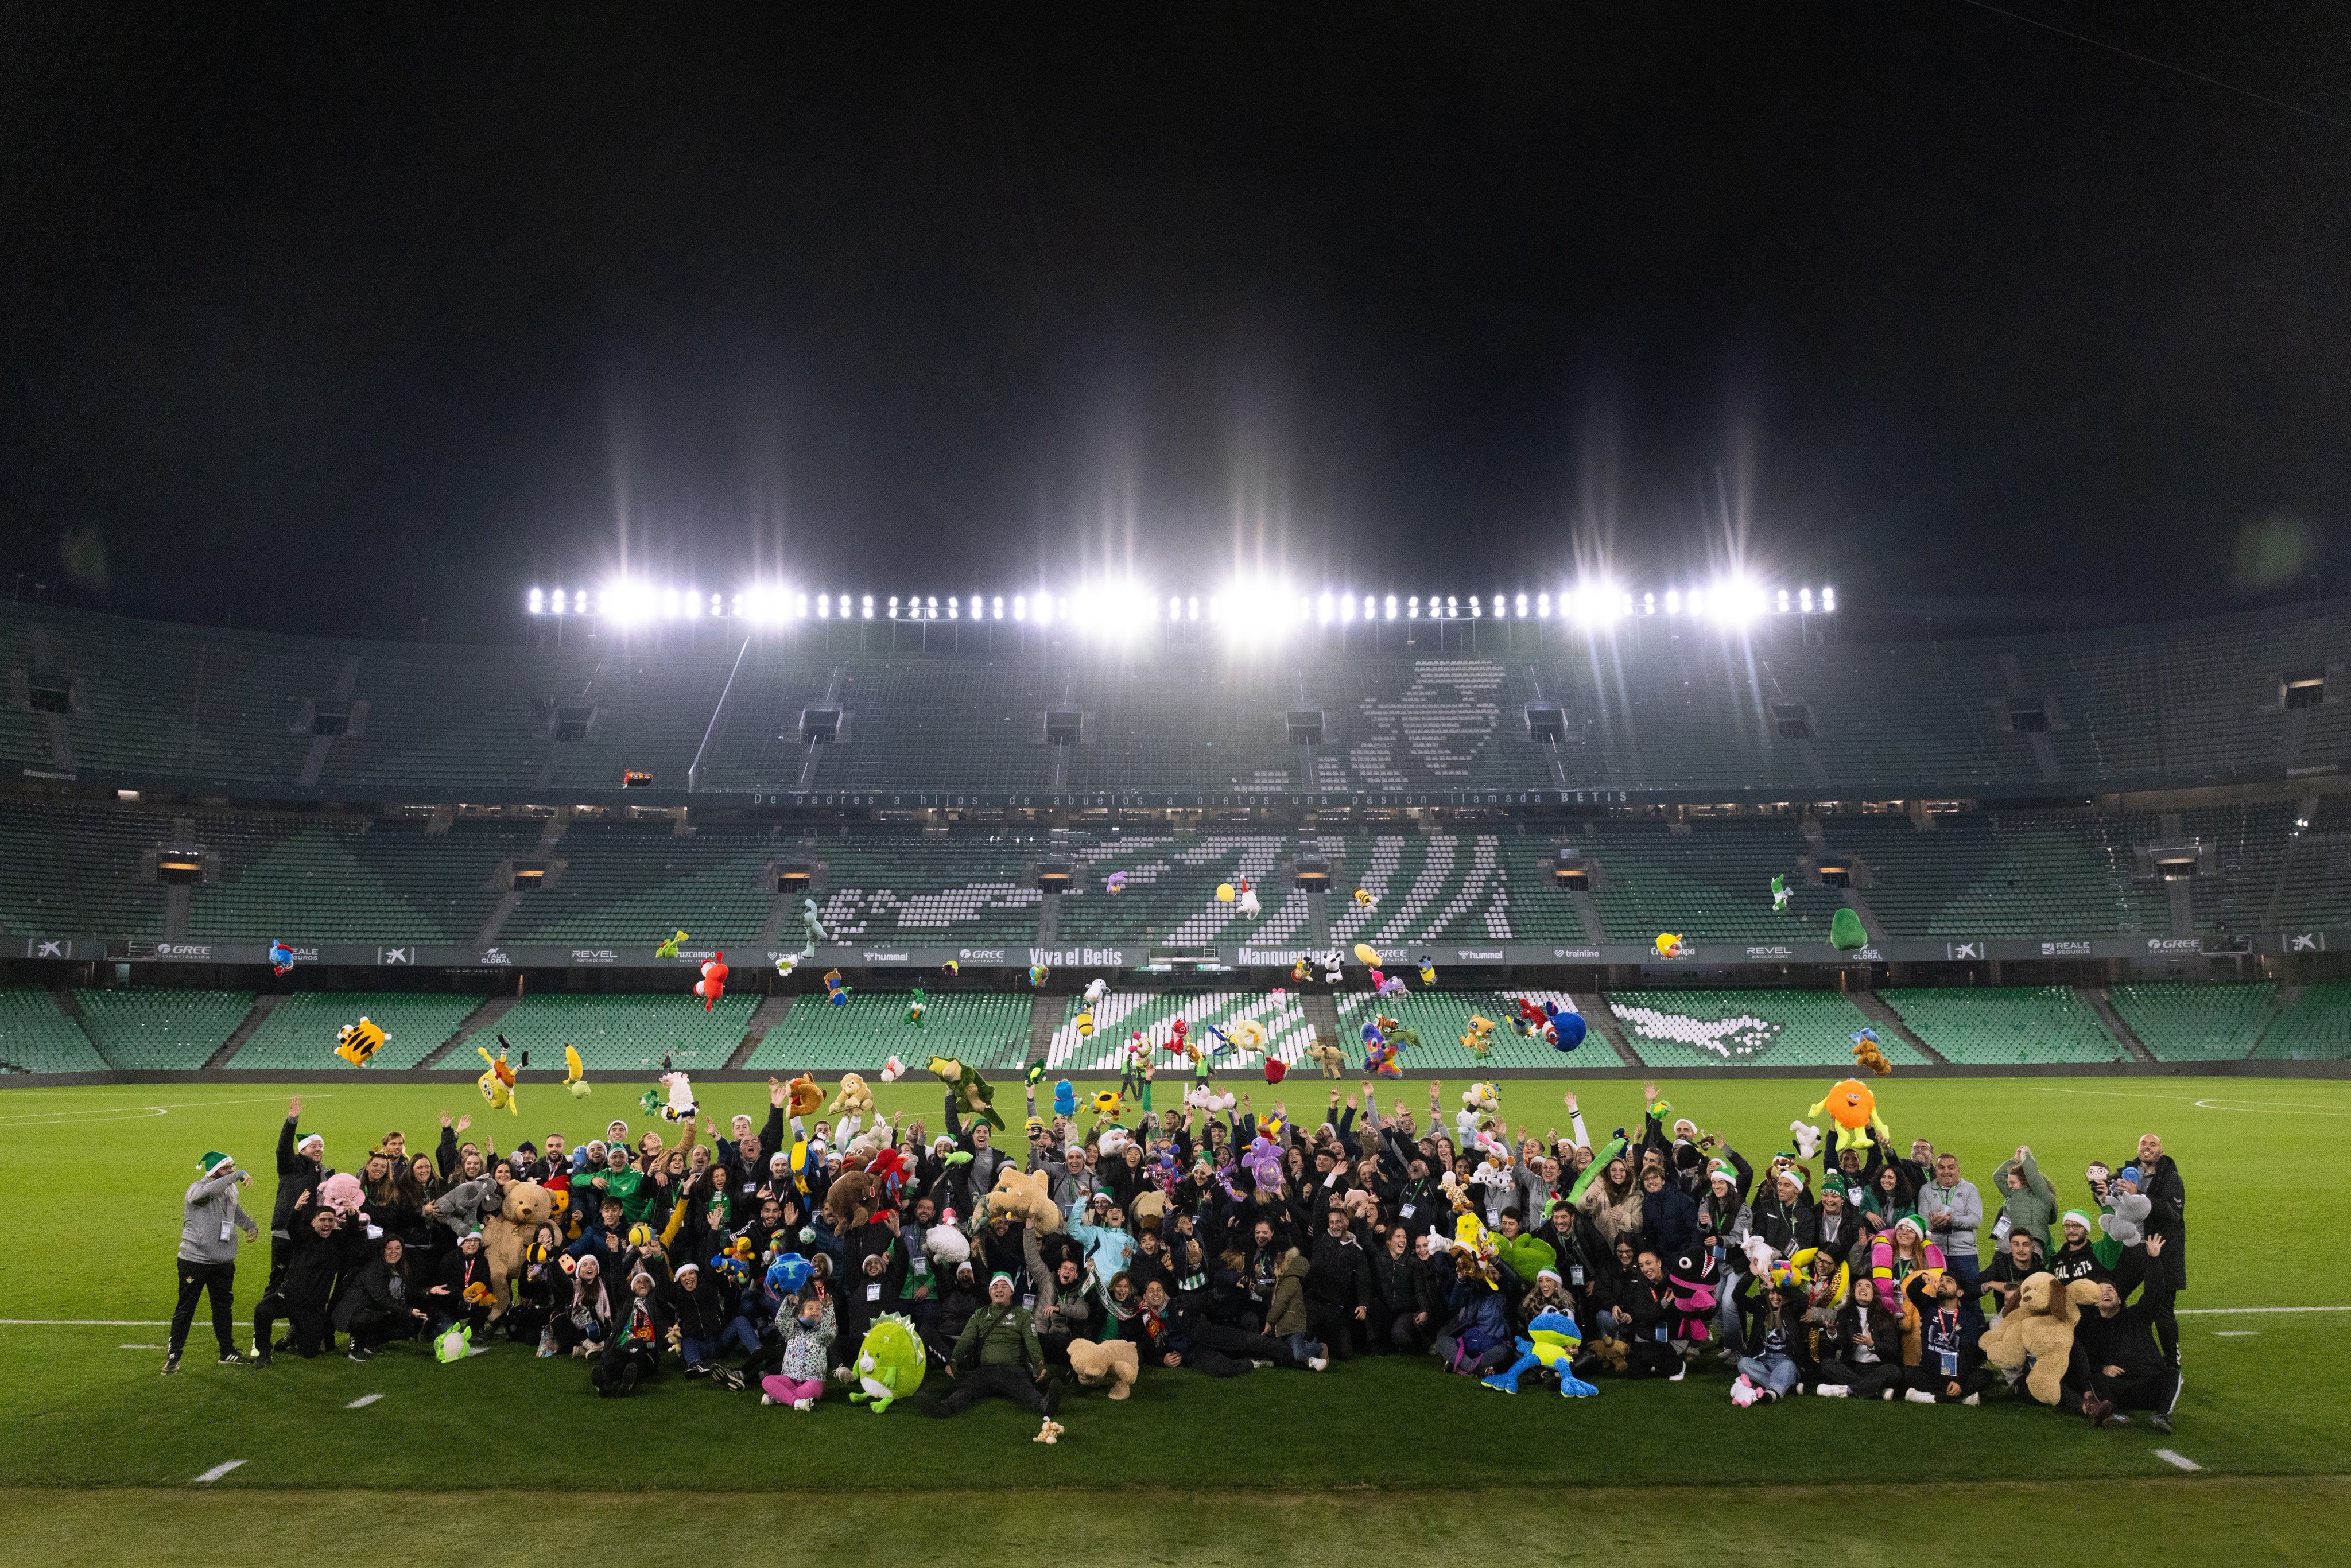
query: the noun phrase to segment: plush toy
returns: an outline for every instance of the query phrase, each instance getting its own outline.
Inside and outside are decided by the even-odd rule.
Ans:
[[[1490,1125],[1499,1117],[1500,1108],[1498,1086],[1490,1082],[1474,1082],[1461,1092],[1462,1114],[1457,1117],[1457,1127],[1468,1129],[1458,1142],[1468,1142],[1468,1132]]]
[[[951,1085],[963,1112],[984,1119],[1000,1132],[1005,1126],[1003,1120],[992,1108],[993,1088],[976,1070],[956,1059],[934,1055],[928,1061],[928,1070],[943,1082]]]
[[[1096,1117],[1110,1118],[1117,1116],[1123,1101],[1123,1095],[1119,1090],[1107,1090],[1094,1092],[1088,1101],[1088,1107]]]
[[[880,1074],[883,1082],[886,1083],[896,1082],[906,1071],[903,1061],[893,1055],[886,1058]]]
[[[790,1081],[788,1089],[788,1110],[790,1116],[799,1118],[814,1113],[826,1101],[821,1090],[809,1074],[804,1073]]]
[[[1071,1019],[1072,1025],[1079,1038],[1082,1039],[1091,1038],[1096,1028],[1096,1021],[1091,1010],[1081,1010]]]
[[[1066,1118],[1073,1116],[1077,1110],[1074,1085],[1068,1079],[1056,1081],[1051,1106],[1056,1116]]]
[[[853,1366],[859,1385],[849,1394],[852,1404],[871,1403],[875,1414],[883,1413],[893,1401],[917,1391],[923,1381],[926,1357],[913,1321],[898,1313],[884,1313],[875,1319],[865,1333]]]
[[[507,1041],[500,1035],[501,1052],[494,1060],[484,1048],[476,1047],[476,1054],[486,1062],[486,1071],[477,1080],[477,1085],[492,1111],[504,1109],[518,1116],[514,1093],[516,1075],[507,1058]]]
[[[1516,1340],[1520,1358],[1505,1371],[1482,1378],[1483,1386],[1511,1394],[1519,1392],[1519,1379],[1524,1373],[1538,1365],[1552,1369],[1560,1379],[1562,1396],[1596,1396],[1598,1388],[1575,1377],[1571,1365],[1583,1342],[1580,1328],[1571,1312],[1548,1309],[1536,1314],[1528,1324],[1528,1337]]]
[[[1263,1076],[1269,1086],[1282,1082],[1288,1071],[1288,1064],[1270,1055],[1266,1058],[1263,1067]],[[1335,1077],[1337,1073],[1333,1072],[1327,1075]]]
[[[1127,1340],[1099,1342],[1081,1337],[1071,1340],[1068,1348],[1071,1367],[1080,1385],[1089,1387],[1107,1387],[1107,1398],[1122,1402],[1129,1397],[1139,1371],[1137,1345]]]
[[[865,1170],[849,1170],[832,1180],[827,1188],[823,1207],[831,1221],[835,1236],[844,1236],[868,1223],[872,1217],[872,1200],[875,1186],[873,1177]]]
[[[1468,1019],[1468,1029],[1460,1038],[1461,1045],[1482,1059],[1492,1051],[1494,1033],[1499,1026],[1494,1020],[1474,1014]]]
[[[1343,1076],[1343,1053],[1337,1044],[1325,1039],[1318,1033],[1304,1050],[1303,1057],[1320,1065],[1323,1078],[1337,1079]]]
[[[1099,1006],[1108,994],[1107,979],[1098,977],[1089,982],[1082,994],[1083,1000],[1089,1009]]]
[[[503,1315],[510,1300],[509,1281],[522,1277],[526,1262],[526,1253],[539,1225],[552,1219],[559,1208],[555,1194],[534,1181],[516,1181],[506,1188],[497,1212],[484,1220],[482,1255],[487,1268],[492,1309],[489,1315],[492,1322]]]
[[[765,1277],[766,1287],[779,1297],[798,1294],[805,1288],[813,1271],[810,1260],[797,1252],[786,1252],[777,1256],[767,1270]]]
[[[1260,1053],[1266,1049],[1268,1035],[1265,1026],[1254,1019],[1244,1019],[1237,1021],[1222,1033],[1230,1052],[1244,1056]],[[1220,1050],[1217,1054],[1220,1057],[1228,1052]]]
[[[1040,964],[1029,966],[1027,972],[1029,982],[1033,988],[1040,988],[1050,977],[1050,967]]]
[[[1396,1059],[1396,1047],[1383,1037],[1366,1042],[1364,1071],[1366,1074],[1384,1078],[1401,1078],[1402,1072]],[[1330,1076],[1336,1077],[1338,1072],[1331,1071]]]
[[[340,1030],[335,1053],[356,1067],[363,1067],[388,1039],[386,1032],[365,1016],[355,1024],[348,1025]]]
[[[568,1042],[563,1047],[566,1063],[566,1076],[563,1082],[568,1092],[573,1098],[585,1099],[591,1092],[591,1087],[584,1079],[584,1063],[575,1047]]]
[[[1008,1163],[999,1166],[995,1183],[985,1197],[986,1212],[989,1218],[1001,1213],[1035,1228],[1040,1235],[1057,1232],[1061,1227],[1061,1214],[1050,1197],[1049,1178],[1042,1173],[1023,1173]]]
[[[1253,886],[1245,881],[1239,884],[1239,895],[1236,904],[1243,917],[1255,918],[1262,912],[1259,898]]]
[[[1891,1141],[1890,1133],[1878,1116],[1874,1092],[1859,1080],[1849,1079],[1839,1082],[1822,1100],[1807,1110],[1807,1115],[1817,1115],[1826,1110],[1837,1126],[1837,1149],[1840,1154],[1846,1150],[1866,1151],[1873,1130]]]
[[[1521,1281],[1531,1283],[1542,1270],[1556,1270],[1558,1263],[1556,1249],[1530,1232],[1522,1231],[1515,1238],[1496,1239],[1496,1254]],[[1350,1197],[1361,1196],[1369,1198],[1361,1189],[1351,1189]]]
[[[274,976],[280,977],[290,971],[296,961],[293,949],[284,942],[273,940],[268,949],[267,958],[272,967]]]
[[[1352,894],[1353,900],[1358,907],[1367,910],[1375,908],[1375,898],[1367,889],[1360,886]]]
[[[1772,906],[1775,913],[1785,912],[1792,896],[1787,885],[1784,873],[1773,874],[1770,886]]]
[[[2151,1213],[2152,1200],[2142,1193],[2114,1194],[2107,1210],[2099,1214],[2098,1224],[2105,1234],[2124,1248],[2139,1245],[2145,1241],[2147,1222]]]
[[[1677,959],[1688,956],[1688,949],[1682,936],[1677,934],[1662,933],[1654,939],[1653,951],[1656,956],[1670,959]]]
[[[436,1361],[444,1364],[462,1362],[471,1354],[469,1323],[462,1321],[454,1322],[434,1340],[434,1354]]]
[[[1239,1158],[1239,1164],[1249,1175],[1259,1189],[1270,1193],[1283,1179],[1281,1153],[1278,1141],[1269,1135],[1262,1126]]]
[[[838,1092],[830,1108],[828,1114],[844,1114],[859,1116],[870,1113],[875,1109],[873,1098],[863,1078],[855,1072],[848,1072],[841,1078]]]
[[[674,1123],[692,1120],[698,1108],[688,1074],[680,1071],[663,1073],[660,1082],[664,1097],[657,1106],[647,1108],[664,1121]]]
[[[1290,977],[1293,982],[1302,983],[1311,978],[1311,960],[1305,956],[1301,956],[1294,961],[1290,972]]]
[[[1829,938],[1830,945],[1838,952],[1853,952],[1866,946],[1868,938],[1859,915],[1849,906],[1839,907],[1833,916]]]
[[[358,1176],[349,1173],[338,1173],[325,1178],[319,1186],[318,1200],[321,1206],[337,1209],[348,1222],[354,1219],[365,1220],[367,1217],[361,1212],[365,1200],[364,1189]]]
[[[904,1021],[907,1025],[918,1028],[923,1027],[923,1019],[927,1008],[926,995],[921,986],[916,986],[909,994]]]
[[[1669,1337],[1700,1343],[1710,1338],[1710,1327],[1719,1309],[1719,1268],[1710,1249],[1701,1248],[1678,1255],[1667,1268],[1667,1282],[1672,1301],[1673,1323],[1669,1330]]]
[[[2083,1311],[2097,1301],[2097,1285],[2085,1279],[2061,1285],[2051,1273],[2040,1272],[2029,1276],[2019,1288],[2015,1306],[2000,1316],[1983,1334],[1978,1343],[1987,1364],[2012,1373],[2030,1366],[2025,1384],[2033,1399],[2045,1405],[2056,1405],[2070,1360],[2076,1325]]]
[[[700,967],[702,978],[694,985],[693,994],[704,999],[706,1012],[711,1010],[716,1001],[723,997],[726,981],[730,972],[723,958],[723,952],[718,952]]]
[[[1378,969],[1382,964],[1382,958],[1377,950],[1367,944],[1358,943],[1353,949],[1353,956],[1357,961],[1371,969]],[[1326,963],[1326,967],[1337,969],[1338,965]]]
[[[845,984],[840,970],[836,967],[829,970],[822,977],[829,1004],[837,1007],[845,1006],[850,995],[850,989]]]
[[[1195,1087],[1186,1097],[1186,1106],[1211,1113],[1231,1111],[1237,1105],[1237,1097],[1230,1092],[1218,1093],[1205,1084]]]
[[[1039,1433],[1032,1438],[1033,1442],[1057,1446],[1059,1437],[1066,1432],[1066,1427],[1050,1416],[1045,1416],[1042,1421]]]
[[[1865,1028],[1853,1033],[1854,1053],[1856,1064],[1866,1068],[1875,1074],[1885,1075],[1893,1071],[1892,1064],[1884,1054],[1879,1038],[1873,1029]]]
[[[680,944],[689,939],[687,933],[681,929],[674,931],[673,935],[658,945],[654,951],[657,958],[673,961],[680,956]]]
[[[944,1211],[939,1222],[923,1230],[923,1248],[932,1260],[935,1270],[951,1279],[959,1265],[971,1259],[970,1242],[956,1223],[953,1209]]]
[[[1588,1030],[1586,1020],[1569,1005],[1554,1006],[1549,1016],[1547,1038],[1555,1050],[1562,1053],[1575,1051],[1585,1040]]]
[[[1822,1135],[1820,1128],[1799,1121],[1790,1123],[1790,1130],[1795,1138],[1800,1157],[1808,1160],[1813,1157],[1820,1148]]]

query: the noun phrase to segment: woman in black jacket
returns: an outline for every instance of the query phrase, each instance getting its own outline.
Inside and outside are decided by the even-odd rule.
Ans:
[[[1900,1320],[1876,1298],[1876,1281],[1865,1275],[1854,1279],[1851,1297],[1838,1312],[1833,1324],[1821,1330],[1816,1344],[1817,1361],[1811,1392],[1823,1396],[1886,1397],[1904,1382]]]
[[[291,1348],[308,1359],[332,1346],[332,1331],[329,1317],[329,1301],[343,1253],[337,1233],[340,1217],[334,1208],[314,1205],[309,1192],[299,1193],[289,1220],[289,1252],[283,1278],[257,1302],[253,1318],[255,1364],[268,1367],[274,1349]],[[289,1338],[273,1344],[274,1329],[281,1319],[290,1322]]]
[[[386,1235],[374,1249],[374,1255],[356,1272],[333,1315],[334,1326],[350,1336],[351,1359],[365,1361],[382,1343],[416,1338],[429,1322],[427,1314],[413,1301],[403,1243],[398,1235]]]

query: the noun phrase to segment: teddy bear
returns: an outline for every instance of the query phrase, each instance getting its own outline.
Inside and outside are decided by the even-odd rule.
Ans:
[[[2101,1214],[2098,1220],[2099,1228],[2116,1242],[2126,1248],[2142,1244],[2146,1239],[2146,1225],[2153,1208],[2151,1199],[2143,1194],[2126,1193],[2114,1196],[2111,1200],[2111,1211]]]
[[[550,1191],[534,1181],[518,1181],[508,1185],[497,1213],[486,1218],[483,1226],[483,1256],[486,1263],[493,1305],[489,1317],[494,1321],[504,1314],[510,1298],[508,1282],[524,1275],[526,1252],[540,1224],[549,1221],[557,1211],[556,1198]]]
[[[828,1114],[860,1116],[872,1113],[874,1106],[873,1098],[863,1078],[859,1073],[848,1072],[841,1078],[838,1092],[829,1110]]]
[[[1081,1338],[1072,1339],[1069,1345],[1070,1364],[1079,1385],[1089,1387],[1108,1386],[1107,1397],[1113,1400],[1127,1400],[1138,1374],[1139,1363],[1136,1343],[1126,1340],[1098,1342]]]
[[[874,1184],[872,1176],[863,1170],[849,1170],[832,1181],[826,1192],[824,1207],[836,1236],[845,1236],[852,1229],[866,1224],[872,1217],[872,1203]]]
[[[1023,1173],[1008,1164],[998,1167],[994,1186],[986,1197],[988,1215],[1003,1214],[1037,1228],[1041,1234],[1060,1230],[1061,1216],[1050,1196],[1048,1178],[1043,1173]]]
[[[2062,1382],[2068,1366],[2076,1325],[2083,1309],[2096,1301],[2097,1286],[2084,1279],[2062,1286],[2052,1274],[2042,1272],[2028,1277],[2018,1289],[2016,1305],[2001,1315],[1980,1338],[1980,1346],[1987,1364],[2012,1373],[2032,1364],[2025,1383],[2034,1400],[2052,1406],[2058,1402]]]
[[[1305,1057],[1319,1065],[1324,1077],[1330,1079],[1340,1079],[1344,1058],[1341,1047],[1318,1034],[1304,1051]]]
[[[789,1113],[794,1117],[804,1117],[816,1112],[824,1103],[824,1097],[821,1090],[809,1074],[803,1073],[790,1081],[789,1087]]]

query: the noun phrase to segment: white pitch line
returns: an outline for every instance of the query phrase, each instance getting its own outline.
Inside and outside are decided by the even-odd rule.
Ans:
[[[2214,1331],[2214,1337],[2257,1337],[2261,1331],[2255,1330],[2239,1330],[2235,1331]]]
[[[2032,1092],[2105,1097],[2146,1099],[2232,1113],[2249,1113],[2351,1116],[2351,1106],[2333,1106],[2304,1103],[2260,1103],[2236,1097],[2216,1096],[2195,1097],[2132,1092],[2095,1091],[2056,1086],[2029,1085]]]
[[[2201,1465],[2169,1448],[2158,1448],[2153,1451],[2156,1457],[2184,1471],[2195,1472],[2202,1470]]]
[[[168,1348],[162,1345],[141,1343],[121,1343],[119,1348],[128,1351],[152,1351],[157,1349]]]
[[[216,1481],[248,1461],[240,1458],[225,1461],[193,1478],[192,1484],[207,1485]]]
[[[2351,1312],[2351,1305],[2312,1305],[2308,1306],[2282,1306],[2188,1309],[2177,1309],[2175,1315],[2261,1315],[2318,1312]]]
[[[139,1119],[167,1114],[171,1110],[224,1105],[275,1103],[279,1097],[272,1095],[199,1102],[102,1106],[82,1111],[63,1111],[29,1115],[0,1118],[0,1126],[20,1126],[57,1124],[81,1119],[92,1122],[128,1119]],[[306,1101],[333,1097],[332,1092],[304,1096]]]
[[[32,1319],[0,1319],[0,1326],[169,1326],[170,1320],[52,1320]]]
[[[381,1399],[383,1396],[379,1393],[369,1393],[349,1402],[344,1407],[348,1409],[363,1408]]]

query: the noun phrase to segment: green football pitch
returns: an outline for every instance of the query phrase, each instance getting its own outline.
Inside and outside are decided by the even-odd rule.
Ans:
[[[2338,1240],[2331,1164],[2351,1121],[2351,1085],[2337,1081],[2166,1078],[1879,1081],[1882,1109],[1898,1141],[1929,1135],[1981,1184],[2016,1143],[2029,1143],[2068,1203],[2081,1202],[2084,1165],[2128,1155],[2140,1132],[2160,1132],[2189,1190],[2189,1291],[2181,1298],[2185,1385],[2173,1436],[2108,1429],[2002,1398],[1975,1408],[1812,1401],[1740,1411],[1711,1360],[1681,1385],[1603,1380],[1597,1400],[1498,1396],[1423,1363],[1372,1358],[1317,1375],[1272,1371],[1220,1384],[1187,1372],[1149,1371],[1128,1403],[1073,1396],[1058,1447],[1032,1444],[1035,1421],[993,1403],[946,1424],[831,1405],[801,1416],[667,1375],[629,1402],[594,1399],[581,1365],[505,1344],[451,1366],[402,1346],[366,1363],[282,1356],[270,1371],[217,1368],[202,1319],[182,1376],[158,1377],[183,1191],[204,1149],[225,1149],[256,1170],[246,1204],[266,1224],[272,1144],[291,1092],[340,1169],[393,1126],[429,1147],[441,1109],[468,1113],[502,1145],[558,1130],[580,1141],[617,1113],[642,1129],[636,1083],[603,1082],[582,1103],[537,1075],[521,1086],[522,1114],[489,1113],[469,1088],[345,1076],[308,1082],[15,1090],[0,1103],[0,1560],[250,1562],[347,1541],[396,1562],[465,1550],[591,1551],[622,1531],[683,1556],[696,1531],[769,1530],[818,1548],[930,1551],[951,1540],[972,1560],[1123,1557],[1279,1563],[1361,1547],[1413,1560],[1499,1548],[1577,1555],[1678,1545],[1691,1561],[1782,1561],[1800,1539],[1827,1543],[1805,1558],[1841,1563],[1852,1540],[1924,1546],[1904,1528],[1863,1529],[1864,1487],[1887,1486],[1949,1538],[2091,1531],[2099,1547],[2246,1563],[2334,1560],[2351,1493],[2351,1271]],[[1668,1084],[1676,1106],[1760,1162],[1826,1083],[1724,1079]],[[1501,1097],[1513,1126],[1564,1126],[1563,1082],[1509,1082]],[[1594,1140],[1638,1115],[1635,1085],[1583,1083],[1578,1091]],[[936,1084],[875,1085],[883,1109],[940,1123]],[[758,1084],[705,1084],[709,1112],[765,1113]],[[1318,1116],[1325,1085],[1292,1082],[1253,1098]],[[257,1248],[239,1266],[238,1307],[247,1317],[266,1267]],[[1425,1082],[1382,1085],[1425,1119]],[[528,1521],[517,1534],[485,1540],[483,1519]],[[1019,1084],[998,1101],[1018,1129]]]

